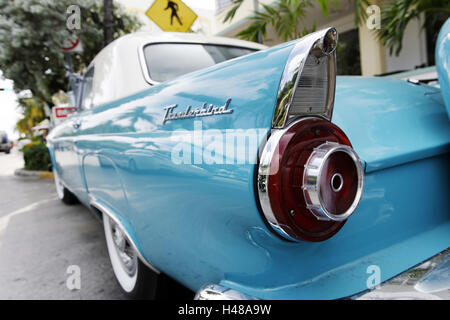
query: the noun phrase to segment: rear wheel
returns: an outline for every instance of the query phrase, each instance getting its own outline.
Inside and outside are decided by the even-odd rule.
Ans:
[[[104,228],[108,251],[115,276],[124,294],[131,299],[156,299],[160,298],[158,294],[163,285],[163,277],[155,273],[144,265],[137,256],[137,254],[127,236],[117,224],[107,215],[103,213],[103,220]]]
[[[58,195],[58,198],[66,204],[70,204],[69,205],[78,203],[78,200],[76,196],[66,188],[65,188],[60,179],[55,169],[53,172],[57,195]]]

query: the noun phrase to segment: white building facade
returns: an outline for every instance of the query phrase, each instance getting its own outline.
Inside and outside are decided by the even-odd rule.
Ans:
[[[360,74],[368,76],[407,70],[426,65],[428,61],[426,35],[421,26],[421,22],[417,20],[411,21],[407,27],[403,41],[403,49],[398,56],[390,55],[388,50],[376,39],[373,31],[368,28],[366,24],[357,27],[354,22],[354,5],[349,1],[340,1],[340,7],[329,11],[328,18],[324,17],[317,3],[308,13],[305,20],[299,24],[299,31],[305,27],[310,28],[315,24],[317,30],[331,26],[335,27],[339,32],[342,46],[353,46],[347,50],[349,57],[340,58],[347,60],[341,63],[352,63],[353,58],[355,64],[359,63]],[[214,27],[215,35],[233,37],[240,31],[249,26],[250,22],[249,18],[253,15],[256,7],[260,8],[262,4],[270,4],[277,0],[245,0],[231,22],[223,23],[223,19],[232,5],[232,0],[216,0],[216,11]],[[269,28],[264,44],[271,46],[282,42]],[[352,66],[348,66],[341,73],[346,74],[345,70],[350,71],[354,74],[358,74]],[[380,1],[372,1],[373,4],[380,4]],[[357,52],[360,57],[353,57]],[[339,51],[338,53],[338,67],[339,63]]]

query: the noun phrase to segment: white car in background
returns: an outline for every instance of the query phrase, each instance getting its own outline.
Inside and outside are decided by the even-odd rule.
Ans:
[[[3,131],[0,131],[0,151],[2,152],[6,152],[4,153],[9,154],[11,149],[11,143],[8,138],[7,133]]]

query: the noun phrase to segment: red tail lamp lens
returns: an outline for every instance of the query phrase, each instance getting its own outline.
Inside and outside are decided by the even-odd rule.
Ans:
[[[289,240],[322,241],[334,235],[343,225],[348,217],[354,212],[362,195],[363,179],[363,173],[360,161],[343,131],[329,121],[315,118],[305,118],[293,124],[286,129],[277,131],[271,136],[264,149],[259,167],[258,182],[258,192],[262,210],[270,225],[280,234]]]

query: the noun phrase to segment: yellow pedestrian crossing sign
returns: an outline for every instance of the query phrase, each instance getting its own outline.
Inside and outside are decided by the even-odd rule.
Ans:
[[[187,32],[195,20],[196,20],[197,16],[191,9],[180,0],[155,0],[151,7],[146,11],[146,15],[159,26],[162,30],[166,31],[177,32]]]

